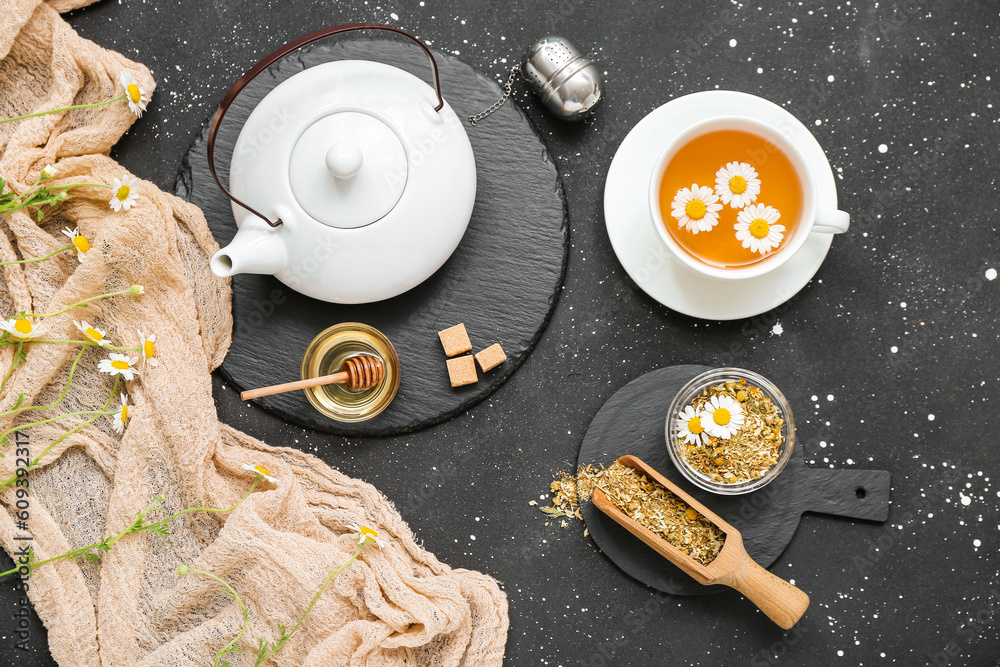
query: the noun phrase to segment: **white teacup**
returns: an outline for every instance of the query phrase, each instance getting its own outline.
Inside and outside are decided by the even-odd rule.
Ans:
[[[813,233],[839,234],[847,231],[850,223],[850,215],[842,210],[818,208],[815,179],[809,164],[797,146],[775,127],[746,117],[722,116],[697,123],[674,137],[664,149],[655,164],[649,184],[649,204],[655,228],[662,241],[678,260],[691,269],[705,276],[724,279],[742,279],[760,276],[781,266],[800,250],[809,235]],[[760,261],[740,267],[722,268],[705,263],[683,249],[666,228],[660,205],[661,184],[667,166],[680,149],[698,136],[721,130],[734,130],[752,133],[764,139],[766,148],[756,162],[760,164],[767,159],[767,154],[780,150],[790,160],[801,182],[803,199],[801,218],[796,225],[786,225],[791,231],[777,251]],[[666,224],[677,225],[676,221],[671,217]],[[751,158],[749,162],[753,166],[755,161]]]

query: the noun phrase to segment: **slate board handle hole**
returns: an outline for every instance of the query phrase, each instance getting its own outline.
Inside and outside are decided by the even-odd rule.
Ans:
[[[855,490],[855,494],[857,499],[864,499],[867,495],[867,490],[863,487],[857,487]]]

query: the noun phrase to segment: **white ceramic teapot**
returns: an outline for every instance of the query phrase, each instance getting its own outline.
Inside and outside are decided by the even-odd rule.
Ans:
[[[223,278],[239,273],[271,274],[296,291],[324,301],[349,304],[373,302],[393,297],[421,283],[443,265],[461,241],[471,216],[476,192],[476,169],[472,148],[462,123],[441,95],[437,66],[428,48],[404,31],[376,24],[348,24],[317,31],[288,44],[255,65],[231,88],[213,119],[208,142],[209,166],[218,185],[229,196],[239,230],[231,243],[211,258],[211,271]],[[434,88],[401,69],[380,63],[360,60],[335,61],[311,67],[276,86],[250,114],[235,144],[230,171],[230,192],[222,184],[214,168],[214,145],[218,128],[230,104],[250,80],[287,53],[326,36],[359,29],[386,30],[408,36],[426,52],[432,63]]]

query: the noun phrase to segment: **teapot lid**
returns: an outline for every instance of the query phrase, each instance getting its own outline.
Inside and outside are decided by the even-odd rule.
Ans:
[[[305,212],[318,221],[330,226],[345,229],[361,227],[383,218],[398,203],[406,184],[408,170],[406,152],[398,136],[388,125],[370,114],[358,111],[342,111],[321,118],[306,128],[299,137],[291,152],[288,172],[294,197]]]

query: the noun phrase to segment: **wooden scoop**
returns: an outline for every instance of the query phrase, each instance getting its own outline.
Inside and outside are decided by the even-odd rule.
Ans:
[[[630,517],[618,508],[598,486],[594,488],[592,498],[594,505],[702,585],[722,584],[738,590],[756,605],[772,620],[786,630],[794,626],[807,609],[810,601],[806,593],[757,564],[745,551],[741,534],[734,528],[638,458],[628,455],[618,458],[618,463],[637,470],[672,492],[715,525],[726,535],[724,545],[717,557],[709,565],[703,565]]]
[[[352,391],[365,391],[379,384],[384,376],[384,367],[382,361],[378,357],[367,355],[361,355],[344,360],[343,370],[333,374],[255,389],[241,392],[241,399],[247,400],[259,397],[336,383],[346,382],[348,389]]]

